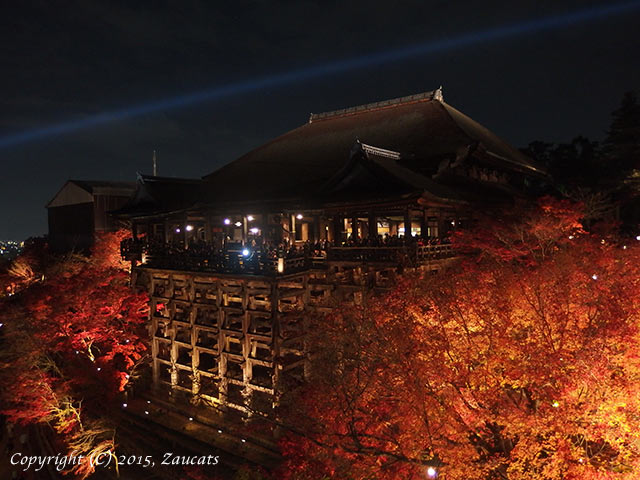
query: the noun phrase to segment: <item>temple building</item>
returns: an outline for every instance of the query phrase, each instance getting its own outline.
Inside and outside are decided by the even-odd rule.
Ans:
[[[95,233],[114,231],[120,227],[118,219],[111,216],[109,212],[121,207],[127,202],[135,190],[136,186],[135,182],[94,181],[88,180],[68,180],[46,206],[48,213],[48,242],[53,251],[64,252],[73,250],[84,251],[92,246]]]
[[[303,381],[305,373],[304,333],[309,319],[346,302],[358,304],[370,293],[385,292],[406,270],[440,271],[456,259],[448,239],[453,229],[472,221],[476,213],[527,196],[527,186],[549,180],[543,169],[481,125],[446,103],[440,90],[325,113],[311,114],[309,121],[198,180],[140,176],[134,196],[116,214],[130,223],[134,238],[122,244],[123,256],[132,262],[133,282],[149,291],[154,392],[193,404],[237,411],[245,415],[271,412],[282,391]]]

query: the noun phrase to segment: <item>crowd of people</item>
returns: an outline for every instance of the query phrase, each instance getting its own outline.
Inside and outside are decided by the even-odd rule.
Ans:
[[[143,260],[143,255],[147,264],[168,268],[188,269],[235,270],[271,271],[281,257],[286,260],[299,259],[326,259],[330,254],[331,249],[338,247],[346,248],[353,247],[405,247],[439,245],[450,243],[448,238],[394,235],[386,234],[363,238],[348,235],[345,241],[333,242],[325,239],[317,241],[293,242],[286,240],[279,242],[273,242],[259,235],[253,236],[246,242],[237,241],[227,238],[219,246],[193,238],[185,248],[184,242],[166,243],[161,239],[151,238],[130,239],[122,243],[123,258]]]

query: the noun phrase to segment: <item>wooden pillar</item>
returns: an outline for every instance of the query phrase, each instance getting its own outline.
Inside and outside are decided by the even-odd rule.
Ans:
[[[368,217],[368,226],[369,238],[372,239],[377,239],[378,234],[377,223],[376,215],[374,211],[370,211]]]
[[[405,239],[410,238],[411,234],[411,219],[410,210],[407,208],[404,213],[404,227],[405,231],[404,235]]]
[[[209,214],[205,214],[204,229],[205,227],[205,237],[204,239],[207,244],[210,244],[212,241],[212,225],[211,218]]]
[[[188,220],[188,216],[185,214],[183,218],[182,227],[183,236],[184,242],[184,249],[188,249],[189,248],[188,241],[188,232],[186,226],[187,228]]]
[[[313,220],[313,242],[317,242],[321,240],[321,230],[320,219],[319,215],[314,215]]]
[[[290,244],[294,244],[296,239],[296,219],[295,214],[291,214],[289,220]]]
[[[341,216],[336,214],[333,219],[333,245],[340,246],[342,239],[342,234],[344,226],[344,220]]]
[[[242,226],[242,242],[244,246],[247,242],[248,234],[248,220],[246,215],[243,215]]]

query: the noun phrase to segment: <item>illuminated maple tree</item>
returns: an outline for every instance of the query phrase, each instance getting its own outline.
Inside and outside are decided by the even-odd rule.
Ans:
[[[144,325],[147,317],[147,296],[130,289],[128,273],[116,252],[123,234],[106,234],[97,240],[95,249],[90,257],[71,255],[47,263],[45,270],[43,262],[31,262],[34,257],[30,254],[16,260],[21,270],[33,272],[16,294],[6,299],[0,307],[3,320],[0,372],[2,412],[11,422],[23,424],[50,424],[63,444],[77,455],[113,450],[114,427],[109,424],[108,417],[146,350]],[[94,470],[86,461],[76,469],[76,475],[85,476]]]
[[[387,296],[370,300],[360,308],[341,309],[311,326],[308,341],[312,355],[308,386],[290,397],[282,416],[292,432],[281,441],[285,459],[279,475],[286,479],[344,478],[482,480],[636,479],[640,471],[640,248],[637,242],[583,231],[579,222],[580,210],[568,203],[544,198],[536,209],[515,212],[507,218],[488,220],[456,237],[457,246],[471,254],[458,265],[439,274],[406,278]]]

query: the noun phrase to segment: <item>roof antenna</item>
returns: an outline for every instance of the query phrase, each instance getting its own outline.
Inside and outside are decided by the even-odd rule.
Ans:
[[[156,150],[153,150],[153,175],[154,177],[157,176],[157,157]]]

